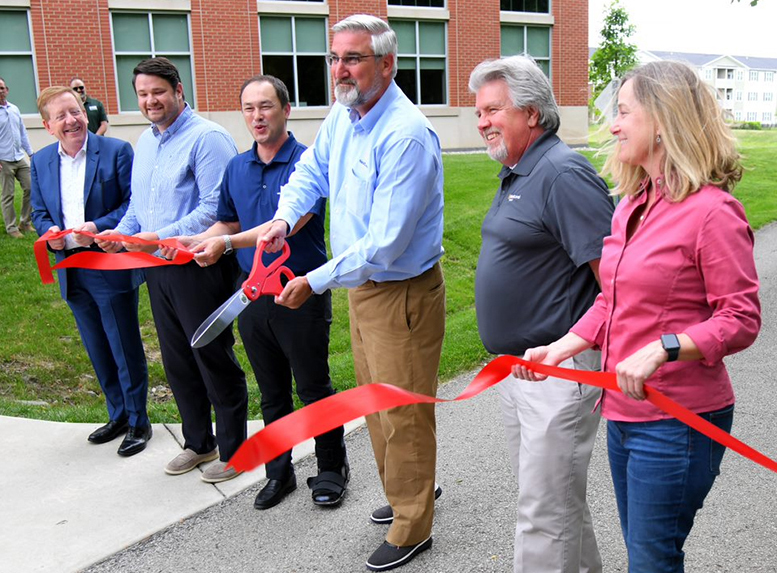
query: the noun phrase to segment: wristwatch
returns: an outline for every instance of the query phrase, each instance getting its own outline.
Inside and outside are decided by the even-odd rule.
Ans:
[[[229,235],[223,235],[223,239],[225,244],[225,248],[224,255],[228,255],[232,254],[233,250],[231,239]]]
[[[678,359],[680,351],[680,342],[676,334],[665,334],[661,336],[661,343],[664,349],[668,354],[668,362],[676,361]]]

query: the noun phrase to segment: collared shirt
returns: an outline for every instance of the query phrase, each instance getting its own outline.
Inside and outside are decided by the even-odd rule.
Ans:
[[[88,138],[85,138],[82,148],[77,152],[75,157],[70,157],[62,148],[60,143],[58,149],[60,172],[60,190],[63,220],[63,224],[66,229],[72,228],[85,222],[84,202],[85,182],[86,152]],[[73,249],[79,247],[71,235],[66,235],[65,240],[65,249]]]
[[[18,161],[24,158],[22,151],[26,152],[28,156],[32,155],[33,151],[29,141],[27,132],[21,117],[18,107],[7,101],[5,106],[0,105],[0,160],[7,161]]]
[[[688,334],[703,355],[703,360],[667,362],[646,382],[693,412],[700,413],[718,410],[735,402],[731,382],[722,359],[747,347],[755,340],[761,324],[758,291],[759,285],[753,255],[754,238],[741,205],[731,194],[712,186],[706,186],[681,202],[670,202],[659,196],[629,240],[626,236],[629,220],[636,209],[646,203],[646,194],[620,201],[613,220],[612,235],[605,240],[600,267],[602,290],[595,304],[573,328],[573,332],[603,349],[603,370],[613,371],[618,363],[665,333]],[[616,392],[605,391],[602,414],[609,419],[619,421],[650,421],[670,417],[646,401],[638,402]]]
[[[217,216],[219,221],[240,223],[241,229],[246,230],[271,220],[278,207],[281,186],[285,184],[306,147],[299,143],[290,132],[288,138],[270,162],[266,164],[258,158],[256,142],[249,150],[234,157],[228,165],[222,180]],[[311,211],[315,214],[298,233],[288,239],[291,252],[289,259],[284,263],[295,275],[303,275],[325,263],[327,259],[324,232],[325,199],[321,198]],[[243,272],[250,273],[256,248],[243,248],[237,250],[236,256]],[[279,254],[265,254],[263,258],[264,265],[269,265]]]
[[[482,244],[475,278],[475,299],[479,332],[485,348],[492,353],[521,355],[528,348],[549,343],[561,337],[593,304],[599,288],[589,262],[600,258],[604,238],[609,234],[614,206],[606,185],[586,158],[572,150],[551,132],[544,132],[529,148],[513,168],[503,167],[500,173],[501,185],[482,224]]]
[[[88,130],[93,133],[96,133],[103,121],[108,121],[107,114],[102,103],[98,100],[87,96],[84,106],[88,117]]]
[[[122,234],[135,234],[139,232],[156,232],[161,239],[182,235],[192,235],[200,233],[215,223],[220,183],[227,164],[237,151],[234,141],[224,127],[195,115],[188,105],[174,122],[162,133],[154,125],[142,133],[137,143],[131,178],[132,194],[128,210],[115,230]]]
[[[285,220],[291,227],[310,210],[320,197],[330,197],[330,239],[333,259],[306,275],[313,291],[319,293],[334,287],[355,287],[369,280],[378,282],[402,280],[418,276],[433,266],[442,257],[443,205],[443,171],[439,140],[428,120],[407,98],[393,81],[375,106],[361,119],[356,112],[336,103],[322,125],[313,146],[305,151],[287,185],[282,188],[279,209],[273,218]]]

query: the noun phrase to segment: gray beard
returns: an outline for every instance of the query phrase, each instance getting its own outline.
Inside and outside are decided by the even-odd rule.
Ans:
[[[487,152],[490,158],[495,161],[501,163],[507,159],[508,155],[508,151],[506,146],[503,141],[497,148],[487,147]]]
[[[381,87],[380,83],[376,81],[367,92],[362,92],[357,85],[339,86],[335,86],[335,95],[337,102],[346,107],[351,108],[355,108],[363,105],[367,103],[377,94]]]

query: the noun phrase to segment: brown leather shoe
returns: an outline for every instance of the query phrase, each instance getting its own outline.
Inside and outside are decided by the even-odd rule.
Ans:
[[[10,237],[18,239],[20,239],[24,237],[23,233],[18,230],[14,230],[7,233]]]

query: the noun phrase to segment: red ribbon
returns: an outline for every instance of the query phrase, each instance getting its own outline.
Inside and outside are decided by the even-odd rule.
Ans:
[[[123,252],[114,254],[92,251],[78,252],[50,268],[49,258],[46,241],[60,239],[73,232],[72,229],[54,232],[49,230],[34,243],[34,251],[40,276],[43,284],[54,284],[52,270],[68,268],[81,268],[97,270],[123,270],[186,264],[194,258],[194,254],[189,251],[177,239],[168,239],[153,241],[120,234],[103,235],[99,236],[100,240],[115,242],[123,242],[141,245],[153,245],[178,249],[175,257],[171,260],[164,259],[145,252]],[[82,230],[78,233],[95,239],[98,235]]]
[[[352,420],[387,409],[411,404],[453,402],[469,399],[497,384],[510,375],[512,366],[516,364],[524,365],[535,372],[619,392],[615,374],[567,369],[528,362],[514,356],[500,356],[484,367],[462,393],[452,400],[444,400],[404,390],[389,384],[378,383],[361,386],[333,395],[302,408],[268,425],[243,443],[227,464],[239,471],[249,471],[266,463],[304,441],[339,427]],[[663,411],[705,435],[751,460],[777,473],[777,462],[771,459],[670,399],[656,389],[645,384],[646,399]]]

